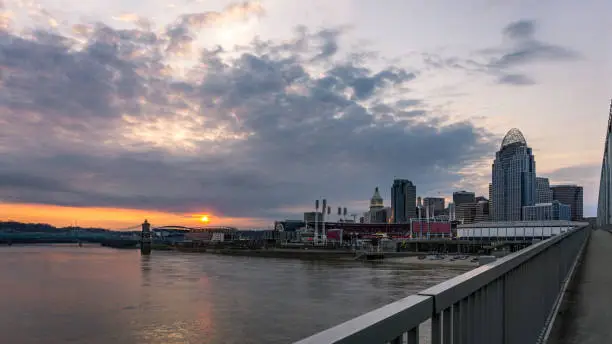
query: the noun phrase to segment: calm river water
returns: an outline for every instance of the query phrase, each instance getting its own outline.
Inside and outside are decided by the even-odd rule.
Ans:
[[[46,343],[130,344],[215,343],[289,343],[440,282],[463,271],[446,268],[416,269],[398,265],[374,265],[365,263],[311,262],[295,260],[223,256],[156,251],[150,256],[142,257],[138,250],[119,250],[94,246],[58,245],[40,246],[0,246],[0,342],[13,344]]]

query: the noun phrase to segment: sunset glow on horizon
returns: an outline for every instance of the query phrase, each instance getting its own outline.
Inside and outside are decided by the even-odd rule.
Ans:
[[[73,226],[102,228],[116,230],[121,230],[138,227],[146,219],[155,227],[160,226],[177,225],[189,227],[198,227],[212,222],[218,226],[229,226],[241,228],[247,228],[255,226],[262,227],[272,227],[272,224],[265,220],[250,218],[214,217],[210,215],[177,214],[150,210],[91,207],[69,207],[39,204],[18,204],[0,203],[0,221],[14,221],[32,223],[44,223],[59,227],[66,227]]]

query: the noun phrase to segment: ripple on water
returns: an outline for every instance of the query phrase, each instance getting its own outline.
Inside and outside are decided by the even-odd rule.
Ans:
[[[408,268],[398,264],[363,264],[352,262],[322,262],[201,254],[185,254],[173,252],[156,252],[148,257],[141,257],[137,250],[118,250],[96,247],[45,246],[39,247],[1,248],[0,255],[11,259],[0,259],[0,272],[3,277],[0,281],[0,305],[15,312],[0,312],[0,330],[6,343],[112,343],[116,344],[195,343],[288,343],[423,289],[463,272],[447,268],[433,267]]]

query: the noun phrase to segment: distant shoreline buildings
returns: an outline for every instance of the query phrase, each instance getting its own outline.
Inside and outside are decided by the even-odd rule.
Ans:
[[[452,192],[452,202],[446,203],[446,198],[429,196],[417,197],[417,185],[409,179],[394,179],[390,189],[391,193],[391,206],[387,208],[377,186],[370,200],[369,210],[360,215],[359,222],[365,224],[410,224],[414,222],[444,221],[462,224],[469,224],[485,222],[532,221],[545,221],[554,220],[579,221],[583,220],[583,187],[574,184],[551,185],[548,178],[537,176],[535,157],[525,138],[519,129],[513,128],[506,133],[491,165],[491,181],[488,185],[488,197],[478,196],[473,191],[463,190]],[[325,209],[322,213],[310,212],[304,214],[304,222],[309,223],[325,217]],[[612,211],[611,215],[608,221],[612,222]],[[604,202],[610,202],[604,197]]]

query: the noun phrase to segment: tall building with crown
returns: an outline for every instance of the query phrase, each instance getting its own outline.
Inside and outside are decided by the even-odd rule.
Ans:
[[[496,153],[496,157],[492,167],[492,217],[493,221],[518,221],[522,220],[522,211],[524,206],[533,206],[536,202],[536,172],[535,161],[531,148],[527,146],[527,143],[522,133],[518,129],[512,128],[504,137],[499,151]]]

